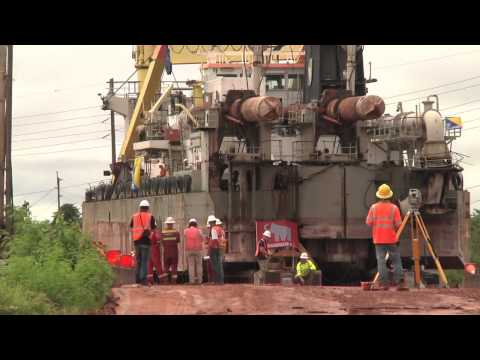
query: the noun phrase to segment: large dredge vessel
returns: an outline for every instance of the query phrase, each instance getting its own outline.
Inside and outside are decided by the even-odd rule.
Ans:
[[[189,218],[195,217],[204,225],[209,214],[214,214],[225,222],[229,242],[225,260],[226,272],[234,273],[255,268],[256,220],[289,220],[297,224],[300,242],[319,263],[327,281],[335,283],[364,277],[376,265],[370,230],[364,223],[368,208],[375,200],[375,190],[382,183],[391,184],[396,200],[405,213],[409,188],[419,188],[423,196],[421,212],[432,238],[432,242],[444,268],[461,269],[468,259],[469,221],[469,193],[463,190],[461,159],[452,149],[452,142],[461,135],[461,127],[448,127],[440,112],[438,98],[433,94],[414,109],[405,109],[399,102],[396,115],[385,114],[385,104],[382,97],[368,94],[366,84],[375,80],[364,77],[363,47],[358,45],[218,45],[136,46],[135,55],[139,81],[123,83],[123,93],[111,93],[103,97],[104,107],[124,116],[126,132],[121,152],[111,168],[113,179],[87,191],[83,209],[84,229],[96,240],[127,253],[132,249],[127,224],[142,197],[150,200],[152,213],[160,220],[174,215],[179,230],[184,228]],[[161,83],[162,73],[181,63],[199,63],[203,80],[166,85]],[[411,242],[406,236],[401,242],[401,253],[405,266],[411,264]],[[134,171],[141,166],[141,183],[134,186]],[[425,267],[433,267],[427,252],[423,251]],[[182,250],[179,267],[185,269]]]

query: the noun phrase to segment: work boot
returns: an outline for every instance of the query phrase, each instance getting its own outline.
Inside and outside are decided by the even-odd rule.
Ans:
[[[375,291],[387,291],[389,290],[389,286],[388,284],[384,284],[379,282],[375,282],[375,283],[371,285],[370,290]]]
[[[409,291],[409,289],[407,285],[405,280],[403,278],[398,284],[396,288],[397,291]]]

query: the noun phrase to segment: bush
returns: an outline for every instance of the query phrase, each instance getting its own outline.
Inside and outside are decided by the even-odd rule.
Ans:
[[[0,315],[7,315],[28,314],[37,315],[54,314],[55,310],[54,306],[45,294],[39,293],[26,289],[19,285],[14,285],[8,284],[4,279],[0,279]]]
[[[96,309],[103,305],[113,283],[114,277],[112,270],[105,259],[94,248],[88,238],[81,231],[78,224],[66,223],[59,218],[53,223],[32,221],[28,213],[20,212],[19,223],[16,227],[17,231],[10,245],[10,255],[4,275],[4,283],[13,287],[17,286],[39,296],[45,296],[57,312],[72,313],[81,313]]]

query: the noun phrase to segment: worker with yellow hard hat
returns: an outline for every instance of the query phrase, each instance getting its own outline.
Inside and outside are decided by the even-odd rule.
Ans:
[[[396,237],[396,232],[402,221],[399,208],[390,201],[394,194],[389,185],[383,184],[377,188],[376,197],[380,200],[372,205],[369,210],[366,220],[366,224],[372,227],[372,236],[376,251],[377,264],[379,276],[379,289],[388,290],[390,284],[388,282],[388,271],[386,261],[386,255],[388,254],[394,268],[394,272],[393,285],[403,289],[403,273],[399,247]]]

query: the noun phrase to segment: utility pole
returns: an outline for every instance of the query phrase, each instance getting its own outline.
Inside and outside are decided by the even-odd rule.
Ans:
[[[6,157],[6,191],[7,219],[6,225],[9,232],[12,233],[14,229],[14,222],[13,217],[14,213],[13,208],[13,192],[12,169],[11,153],[12,141],[12,99],[13,77],[13,45],[8,45],[8,51],[7,70],[8,74],[7,83],[6,120],[6,127],[5,131],[6,139],[5,149]]]
[[[60,193],[60,181],[62,181],[62,180],[58,175],[58,171],[55,173],[57,174],[56,178],[57,184],[57,196],[58,210],[58,214],[60,211],[60,200],[61,196]]]
[[[5,111],[6,99],[6,85],[7,63],[7,45],[0,45],[0,228],[5,228],[5,160],[6,122],[6,115]]]
[[[112,170],[113,172],[113,167],[116,162],[116,150],[115,129],[115,114],[113,110],[112,109],[110,113],[111,121],[111,132],[112,162]],[[110,88],[110,93],[112,97],[114,93],[114,80],[112,77],[109,82]]]

